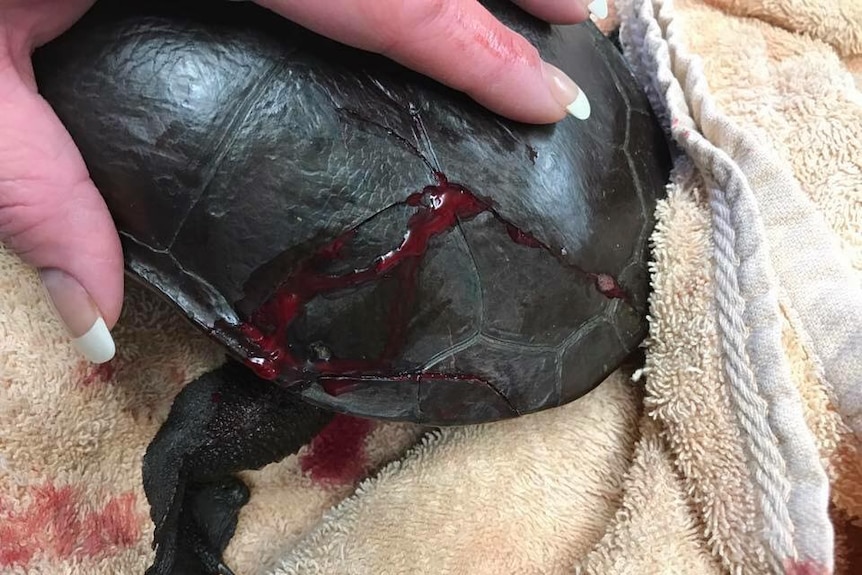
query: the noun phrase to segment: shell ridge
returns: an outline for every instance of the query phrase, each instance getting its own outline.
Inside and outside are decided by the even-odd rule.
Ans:
[[[206,196],[231,146],[236,140],[240,132],[237,127],[248,118],[254,105],[265,88],[278,71],[283,70],[285,66],[284,60],[273,64],[246,89],[228,119],[219,129],[220,133],[212,150],[213,159],[211,160],[199,193],[183,215],[167,244],[167,250],[172,249],[177,239],[182,232],[188,219],[198,205]]]

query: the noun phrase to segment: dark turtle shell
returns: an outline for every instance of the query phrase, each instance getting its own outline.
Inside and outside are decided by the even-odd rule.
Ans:
[[[570,118],[552,126],[525,125],[499,118],[458,93],[382,59],[320,38],[252,4],[212,2],[101,2],[67,34],[37,52],[35,62],[39,87],[75,139],[120,229],[129,273],[171,301],[189,318],[262,376],[292,386],[311,403],[356,415],[441,425],[496,420],[552,407],[580,398],[620,365],[645,337],[648,288],[647,256],[656,198],[663,193],[670,165],[666,139],[618,50],[590,23],[565,27],[544,25],[507,2],[485,2],[489,9],[535,44],[543,56],[576,79],[593,102],[588,122]]]

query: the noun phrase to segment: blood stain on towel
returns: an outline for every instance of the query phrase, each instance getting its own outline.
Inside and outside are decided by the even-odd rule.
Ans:
[[[105,553],[115,552],[134,544],[140,539],[142,519],[135,512],[136,496],[133,491],[110,497],[100,510],[84,511],[79,492],[70,486],[58,487],[49,482],[29,487],[15,500],[28,502],[24,505],[8,500],[0,500],[0,567],[25,567],[38,555],[59,559],[92,557]]]
[[[811,560],[798,561],[788,560],[784,564],[785,571],[785,575],[828,575],[831,571],[821,564]]]
[[[89,362],[82,364],[83,374],[79,379],[82,386],[87,387],[96,383],[109,383],[116,373],[116,367],[115,362],[111,361],[97,365],[92,365]]]
[[[367,473],[368,459],[365,449],[365,441],[375,426],[375,422],[369,420],[337,413],[332,420],[310,443],[307,450],[300,459],[301,468],[316,484],[335,486],[355,485]]]

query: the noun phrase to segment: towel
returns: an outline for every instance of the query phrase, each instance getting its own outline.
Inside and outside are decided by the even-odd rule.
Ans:
[[[676,146],[675,165],[652,238],[650,330],[643,365],[624,365],[586,397],[560,408],[494,424],[439,429],[337,416],[298,453],[260,469],[239,474],[252,491],[224,557],[237,574],[593,574],[716,573],[849,574],[862,572],[862,116],[862,4],[857,0],[616,0],[606,32],[618,26],[626,57]],[[224,362],[223,352],[151,293],[129,284],[124,312],[115,331],[117,358],[102,366],[87,365],[70,349],[33,272],[0,246],[0,573],[142,573],[153,559],[153,528],[141,483],[141,461],[146,447],[167,416],[174,397],[186,384]]]

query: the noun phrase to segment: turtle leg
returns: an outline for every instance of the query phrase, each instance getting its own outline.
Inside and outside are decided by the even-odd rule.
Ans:
[[[151,517],[155,525],[153,545],[156,551],[154,560],[146,575],[232,574],[220,557],[235,532],[239,510],[249,499],[249,490],[234,474],[242,470],[257,469],[294,453],[311,440],[333,417],[332,413],[310,405],[293,392],[259,378],[244,366],[231,360],[190,383],[176,396],[167,419],[149,445],[143,460],[143,487],[151,508]]]

